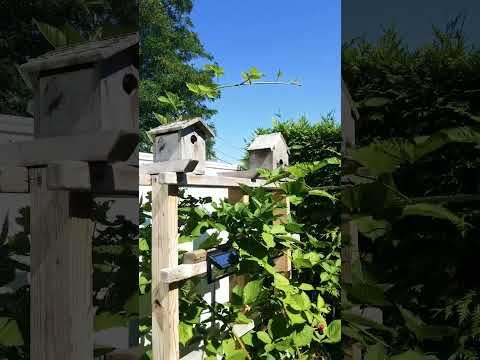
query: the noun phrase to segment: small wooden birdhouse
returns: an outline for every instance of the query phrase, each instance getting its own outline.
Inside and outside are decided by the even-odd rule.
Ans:
[[[289,165],[289,151],[285,139],[281,133],[271,133],[273,134],[258,135],[251,144],[248,149],[249,153],[249,159],[250,169],[256,169],[261,168],[272,169]]]
[[[21,67],[22,71],[32,83],[34,94],[35,138],[77,135],[105,131],[125,130],[129,132],[138,132],[138,69],[139,57],[138,34],[131,34],[125,36],[94,42],[87,42],[79,45],[57,49],[28,62]]]
[[[214,136],[213,132],[201,118],[196,118],[191,120],[175,122],[170,124],[160,126],[149,131],[154,141],[154,162],[170,161],[177,160],[197,160],[198,162],[194,172],[199,174],[204,173],[206,154],[206,141]]]

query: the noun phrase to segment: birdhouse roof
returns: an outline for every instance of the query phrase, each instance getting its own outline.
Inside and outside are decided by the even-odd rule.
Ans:
[[[57,69],[84,64],[100,62],[109,58],[116,54],[121,52],[138,44],[139,38],[137,33],[134,33],[126,35],[98,41],[90,41],[75,45],[62,47],[46,53],[37,58],[31,60],[21,67],[24,72],[29,73],[37,73],[43,71]]]
[[[193,118],[195,119],[174,122],[169,124],[159,126],[149,131],[150,134],[155,135],[165,134],[179,131],[193,126],[198,128],[204,133],[206,137],[214,137],[214,133],[206,123],[200,118]]]
[[[248,151],[257,150],[268,149],[273,150],[277,145],[282,144],[288,149],[285,139],[281,133],[271,133],[273,134],[258,135],[247,149]]]

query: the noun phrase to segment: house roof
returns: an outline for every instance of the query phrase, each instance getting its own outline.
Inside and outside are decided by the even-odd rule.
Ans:
[[[164,125],[162,125],[150,130],[149,133],[153,135],[157,135],[175,132],[185,129],[192,126],[196,126],[202,130],[206,137],[214,137],[214,133],[206,123],[200,118],[194,118],[194,119],[182,121],[179,121]]]
[[[46,53],[26,63],[21,66],[22,70],[27,73],[37,73],[43,71],[62,68],[72,66],[89,63],[95,63],[109,58],[116,54],[121,52],[138,44],[139,38],[137,33],[134,33],[126,35],[98,41],[89,41],[73,46],[65,46]]]
[[[248,151],[257,150],[268,149],[273,150],[277,144],[282,144],[288,149],[285,139],[281,133],[270,133],[272,134],[258,135],[247,149]]]

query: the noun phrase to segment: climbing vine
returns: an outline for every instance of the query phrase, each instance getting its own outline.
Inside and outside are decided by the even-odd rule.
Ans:
[[[197,342],[205,353],[207,359],[216,359],[217,354],[226,359],[316,359],[321,355],[328,356],[327,345],[340,342],[340,323],[329,302],[339,296],[340,254],[340,238],[338,228],[325,229],[320,238],[310,232],[312,224],[297,223],[295,213],[295,206],[309,200],[336,204],[336,196],[320,188],[312,188],[306,184],[305,177],[327,166],[339,166],[338,158],[331,158],[308,164],[300,164],[284,169],[271,172],[260,171],[263,176],[278,184],[280,196],[265,188],[242,187],[242,191],[250,197],[248,203],[231,204],[226,200],[215,203],[208,199],[200,201],[189,198],[183,199],[180,206],[180,241],[192,241],[208,231],[208,235],[202,243],[201,248],[209,249],[220,245],[237,250],[240,258],[236,268],[236,275],[245,277],[245,285],[233,288],[230,302],[209,304],[202,299],[195,289],[202,280],[198,278],[184,282],[181,287],[180,324],[180,341],[183,347]],[[143,259],[150,257],[151,231],[150,217],[151,205],[147,200],[142,207],[142,226],[140,243]],[[142,263],[140,278],[140,293],[148,298],[150,289],[149,260]],[[293,266],[291,278],[275,268],[275,259],[284,254],[291,258]],[[234,324],[247,324],[253,321],[254,329],[240,337],[234,331]],[[284,219],[281,214],[286,207],[282,197],[288,198],[293,204],[291,215]],[[151,341],[149,324],[150,320],[147,316],[142,323],[142,336]],[[204,203],[209,203],[211,210],[205,210]],[[223,240],[222,232],[228,234],[228,240]]]

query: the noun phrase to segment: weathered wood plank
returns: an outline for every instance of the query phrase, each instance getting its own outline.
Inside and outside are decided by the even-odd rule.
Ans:
[[[16,167],[12,166],[10,167],[0,167],[0,193],[28,193],[29,191],[28,171],[27,168],[21,167]]]
[[[153,360],[179,360],[179,306],[178,289],[161,281],[161,269],[173,267],[178,265],[178,248],[177,244],[178,226],[178,187],[153,181],[152,186],[152,285],[152,336],[153,340],[152,347]]]
[[[218,175],[224,177],[243,178],[248,179],[252,179],[257,177],[257,170],[247,170],[243,171],[231,171],[219,172]]]
[[[199,249],[192,251],[188,252],[183,255],[183,263],[186,264],[193,264],[198,263],[204,261],[206,261],[207,251],[203,249]]]
[[[239,203],[237,202],[248,203],[249,201],[249,196],[242,191],[241,189],[232,187],[228,189],[228,202],[232,204]],[[245,275],[234,275],[229,276],[229,281],[230,299],[232,298],[232,294],[233,290],[236,286],[244,287],[247,283],[247,279]]]
[[[98,194],[109,194],[114,195],[119,194],[138,193],[139,184],[138,167],[131,166],[124,163],[116,163],[112,164],[104,163],[92,163],[76,161],[66,161],[49,164],[47,168],[47,185],[49,190],[59,190],[82,191],[92,192]]]
[[[180,187],[201,187],[224,188],[237,188],[241,185],[247,185],[253,187],[258,187],[263,186],[269,189],[275,189],[279,187],[275,184],[266,184],[266,181],[260,179],[253,181],[247,178],[239,178],[219,176],[201,175],[192,174],[192,173],[179,174],[172,172],[163,172],[156,175],[158,182],[161,183],[173,185],[177,185]],[[140,165],[139,183],[143,186],[151,186],[151,180],[148,174],[143,170],[145,165]]]
[[[172,284],[181,281],[189,279],[196,276],[205,275],[207,272],[207,261],[197,263],[189,264],[183,264],[169,268],[160,270],[160,281],[167,284]]]
[[[67,190],[90,191],[92,187],[90,179],[90,170],[88,162],[74,161],[65,161],[67,162],[52,163],[47,166],[47,188],[50,190]]]
[[[46,360],[59,359],[80,360],[93,359],[94,340],[93,335],[93,325],[94,309],[92,303],[92,243],[93,223],[87,218],[72,217],[71,213],[78,205],[67,191],[48,191],[46,184],[46,168],[30,169],[32,205],[31,233],[31,360]]]
[[[121,131],[105,131],[92,134],[79,135],[75,136],[64,136],[52,138],[45,138],[22,142],[0,145],[0,164],[10,166],[37,166],[46,165],[53,162],[68,161],[88,161],[92,162],[119,161],[126,161],[134,150],[138,142],[138,134],[128,133]]]
[[[142,167],[142,171],[148,174],[157,174],[165,172],[186,173],[194,171],[199,161],[197,160],[173,160],[169,161],[164,161],[141,165]]]

